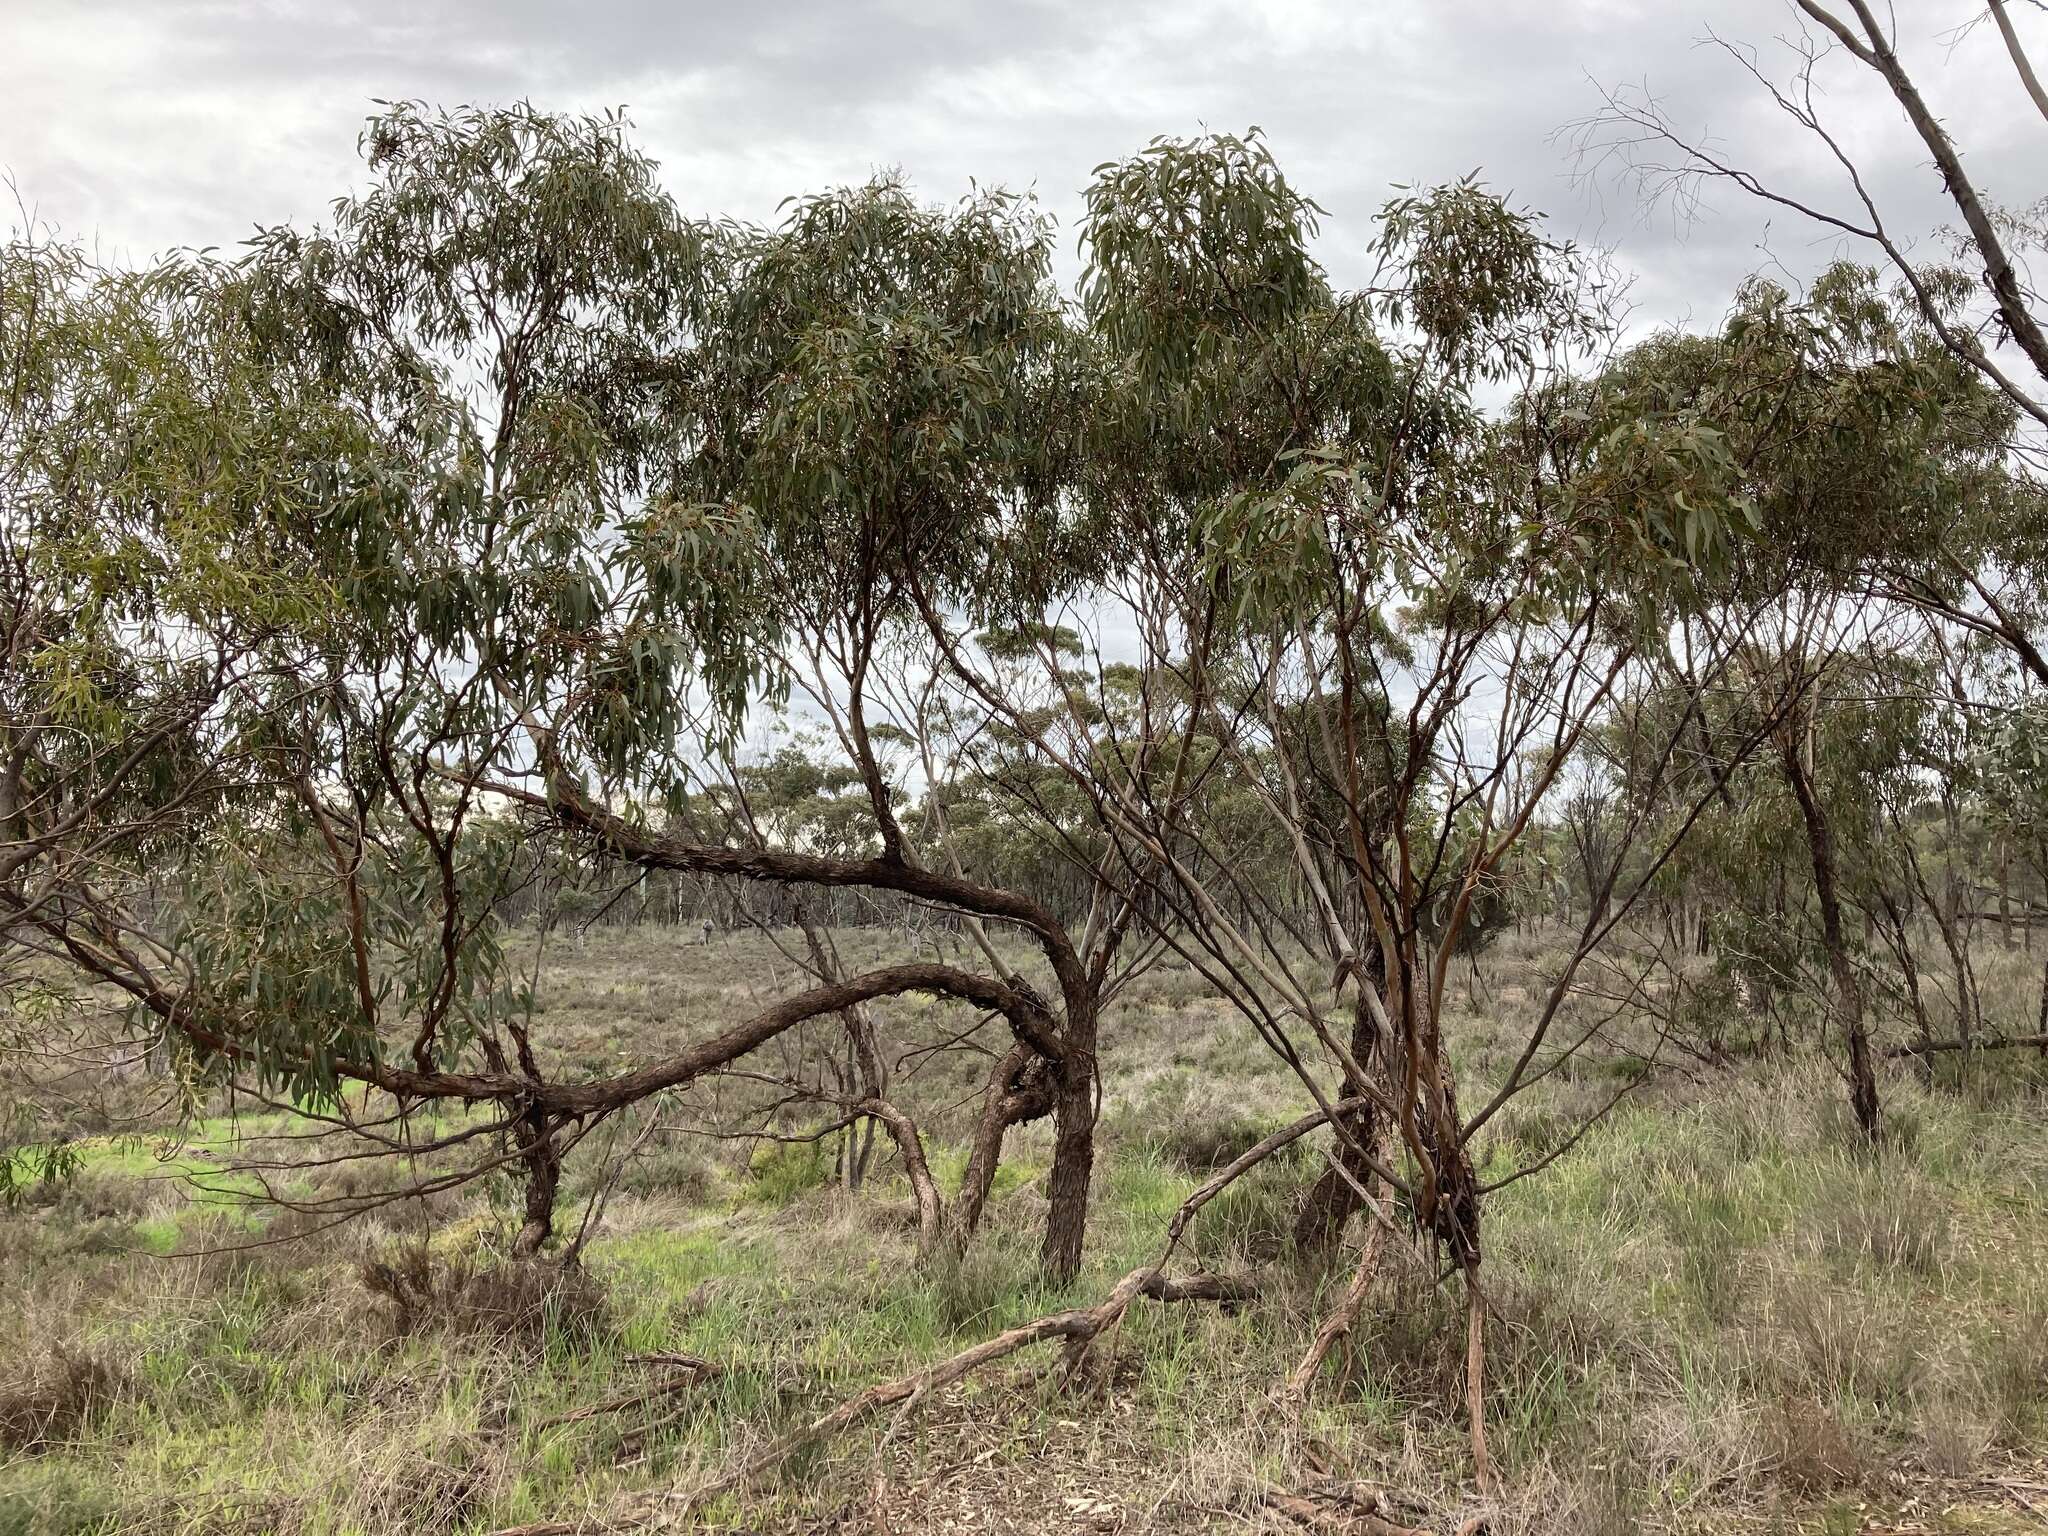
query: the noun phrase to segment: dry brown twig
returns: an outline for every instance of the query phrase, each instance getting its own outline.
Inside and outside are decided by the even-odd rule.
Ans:
[[[660,1353],[632,1357],[632,1363],[686,1371],[684,1375],[672,1377],[636,1392],[622,1394],[579,1409],[542,1420],[532,1427],[538,1432],[584,1421],[610,1413],[626,1411],[670,1396],[721,1372],[721,1367],[711,1361],[688,1355]]]
[[[1240,1302],[1258,1295],[1258,1283],[1246,1277],[1194,1273],[1176,1277],[1164,1273],[1192,1218],[1216,1195],[1268,1158],[1361,1101],[1349,1099],[1309,1114],[1265,1138],[1216,1173],[1185,1200],[1169,1222],[1161,1253],[1154,1262],[1128,1272],[1097,1305],[1052,1312],[1007,1330],[931,1366],[867,1388],[716,1477],[691,1489],[659,1495],[642,1510],[580,1521],[544,1523],[495,1532],[492,1536],[580,1536],[585,1533],[670,1525],[690,1519],[703,1505],[772,1471],[806,1446],[863,1423],[890,1407],[904,1407],[1035,1344],[1064,1339],[1063,1376],[1070,1381],[1083,1367],[1089,1347],[1118,1323],[1134,1300]]]

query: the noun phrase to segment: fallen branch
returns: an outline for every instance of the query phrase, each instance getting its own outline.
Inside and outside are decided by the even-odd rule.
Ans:
[[[624,1411],[670,1396],[719,1372],[720,1368],[713,1362],[689,1355],[657,1354],[635,1357],[635,1362],[685,1370],[686,1374],[663,1381],[637,1392],[622,1394],[576,1410],[542,1420],[531,1427],[537,1432],[584,1421],[610,1413]]]
[[[1122,1316],[1130,1301],[1140,1294],[1160,1300],[1243,1300],[1257,1293],[1249,1280],[1203,1274],[1168,1279],[1153,1265],[1127,1273],[1104,1301],[1093,1307],[1062,1310],[1018,1325],[930,1367],[866,1389],[717,1478],[686,1493],[667,1496],[665,1515],[683,1519],[706,1503],[776,1468],[806,1446],[873,1418],[886,1409],[952,1385],[977,1370],[1031,1346],[1058,1338],[1068,1340],[1069,1361]]]
[[[1343,1532],[1355,1536],[1432,1536],[1427,1528],[1407,1525],[1389,1518],[1387,1504],[1377,1490],[1344,1488],[1330,1491],[1317,1491],[1307,1495],[1272,1492],[1261,1497],[1261,1504],[1312,1530]]]
[[[1925,1041],[1888,1047],[1884,1053],[1889,1058],[1915,1057],[1954,1051],[1973,1052],[2013,1048],[2032,1048],[2048,1050],[2048,1033],[2025,1036],[1996,1037],[1985,1039]]]
[[[872,1418],[883,1410],[955,1383],[978,1369],[1034,1345],[1056,1339],[1066,1339],[1065,1366],[1070,1375],[1078,1369],[1090,1345],[1119,1322],[1133,1300],[1141,1295],[1164,1302],[1187,1300],[1243,1301],[1257,1295],[1257,1285],[1249,1279],[1204,1274],[1170,1277],[1163,1272],[1194,1214],[1226,1187],[1277,1152],[1328,1121],[1329,1116],[1357,1108],[1364,1100],[1352,1097],[1311,1113],[1262,1139],[1191,1193],[1169,1221],[1163,1251],[1154,1263],[1129,1271],[1097,1306],[1055,1312],[1014,1327],[929,1368],[870,1387],[726,1473],[688,1493],[668,1496],[668,1512],[679,1517],[775,1468],[805,1446]]]
[[[1079,1370],[1089,1347],[1121,1320],[1132,1301],[1142,1296],[1164,1302],[1191,1301],[1243,1302],[1258,1295],[1257,1283],[1248,1278],[1195,1273],[1174,1277],[1164,1272],[1193,1216],[1221,1191],[1268,1158],[1338,1115],[1360,1107],[1366,1100],[1354,1096],[1315,1111],[1262,1139],[1192,1192],[1170,1218],[1162,1251],[1154,1263],[1129,1271],[1097,1306],[1057,1311],[1018,1325],[932,1366],[865,1389],[726,1472],[693,1489],[660,1496],[643,1514],[521,1527],[492,1536],[565,1536],[649,1526],[687,1519],[705,1504],[775,1469],[805,1447],[959,1381],[975,1371],[1039,1343],[1066,1340],[1065,1369],[1070,1376]]]

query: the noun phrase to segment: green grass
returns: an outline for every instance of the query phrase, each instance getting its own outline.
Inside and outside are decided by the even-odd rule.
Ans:
[[[856,1391],[1051,1309],[1093,1300],[1122,1271],[1157,1255],[1165,1221],[1213,1165],[1300,1111],[1302,1092],[1172,974],[1160,974],[1105,1022],[1102,1136],[1085,1273],[1069,1287],[1046,1287],[1035,1265],[1050,1148],[1044,1124],[1013,1132],[982,1236],[967,1252],[917,1260],[907,1187],[883,1143],[867,1186],[851,1196],[832,1180],[832,1145],[654,1137],[626,1170],[588,1257],[599,1314],[548,1301],[531,1329],[503,1337],[433,1317],[402,1336],[357,1269],[420,1244],[436,1274],[489,1274],[515,1221],[506,1190],[484,1186],[382,1209],[332,1233],[234,1253],[237,1242],[291,1232],[293,1218],[248,1205],[238,1151],[304,1157],[287,1187],[324,1197],[367,1177],[357,1165],[319,1165],[319,1144],[248,1141],[291,1129],[280,1116],[209,1119],[172,1138],[88,1138],[76,1177],[0,1220],[0,1251],[17,1305],[0,1343],[0,1410],[103,1375],[48,1444],[0,1451],[0,1532],[475,1531],[606,1508],[618,1497],[687,1484]],[[1846,1126],[1826,1064],[1801,1058],[1650,1078],[1544,1172],[1503,1189],[1486,1206],[1490,1421],[1506,1489],[1497,1531],[1727,1530],[1731,1517],[1817,1531],[1920,1485],[1961,1491],[1956,1531],[2018,1529],[1966,1490],[1983,1472],[2048,1454],[2048,1154],[2040,1082],[2026,1071],[1886,1080],[1893,1144],[1874,1162]],[[1029,1528],[1090,1530],[1068,1499],[1109,1497],[1134,1529],[1235,1529],[1216,1515],[1266,1482],[1298,1487],[1329,1466],[1425,1497],[1447,1528],[1474,1505],[1459,1402],[1462,1299],[1390,1256],[1355,1337],[1330,1363],[1299,1434],[1279,1433],[1264,1405],[1346,1280],[1289,1267],[1284,1235],[1321,1152],[1307,1143],[1221,1194],[1194,1224],[1179,1263],[1269,1276],[1256,1305],[1135,1308],[1117,1334],[1093,1396],[1064,1395],[1027,1355],[919,1408],[919,1430],[887,1443],[899,1529],[950,1530],[984,1493]],[[603,936],[544,976],[552,1041],[571,1058],[703,1025],[766,965],[757,953],[666,951],[634,932]],[[724,1513],[751,1526],[867,1520],[879,1429],[821,1446]],[[1551,1153],[1624,1076],[1616,1067],[1557,1074],[1504,1113],[1480,1150],[1494,1177]],[[925,1128],[941,1188],[958,1185],[980,1061],[922,1068],[900,1091]],[[574,1415],[657,1380],[654,1352],[700,1355],[716,1373],[645,1408]],[[1466,1023],[1478,1103],[1507,1025],[1476,1015]],[[573,1163],[560,1215],[573,1230],[602,1158]],[[663,1123],[733,1118],[692,1101],[661,1108]],[[939,1021],[908,1009],[885,1024],[912,1037]]]

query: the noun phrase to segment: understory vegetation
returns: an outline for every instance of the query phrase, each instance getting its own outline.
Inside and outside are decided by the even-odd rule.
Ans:
[[[1161,1308],[1129,1316],[1101,1382],[1078,1399],[1033,1368],[998,1372],[920,1405],[913,1428],[818,1446],[798,1471],[703,1512],[707,1523],[763,1530],[869,1525],[876,1494],[894,1531],[1301,1530],[1273,1495],[1365,1484],[1391,1494],[1390,1519],[1447,1531],[1484,1506],[1502,1532],[2025,1530],[2048,1447],[2048,1073],[2035,1061],[1945,1063],[1932,1086],[1905,1069],[1886,1074],[1893,1144],[1874,1168],[1825,1062],[1806,1056],[1659,1072],[1538,1177],[1514,1185],[1495,1206],[1491,1415],[1505,1489],[1497,1506],[1474,1504],[1457,1397],[1462,1366],[1457,1300],[1396,1265],[1304,1421],[1284,1422],[1270,1404],[1343,1282],[1306,1273],[1239,1309]],[[655,1131],[625,1161],[580,1275],[506,1262],[521,1203],[510,1187],[403,1198],[324,1238],[269,1244],[318,1221],[259,1201],[237,1161],[264,1160],[288,1200],[407,1180],[268,1138],[306,1128],[266,1112],[79,1137],[74,1177],[31,1194],[0,1229],[15,1295],[0,1374],[0,1529],[45,1532],[497,1530],[696,1481],[852,1392],[1094,1292],[1148,1256],[1173,1209],[1201,1179],[1296,1112],[1293,1078],[1243,1041],[1197,976],[1168,966],[1131,991],[1106,1024],[1119,1046],[1104,1083],[1104,1181],[1088,1268],[1066,1288],[1046,1284],[1033,1261],[1049,1144],[1027,1135],[1007,1162],[984,1240],[963,1256],[920,1270],[910,1189],[891,1169],[848,1194],[826,1143],[731,1142],[688,1133],[685,1103],[650,1109]],[[601,1059],[740,1004],[780,957],[753,933],[721,934],[708,949],[667,925],[596,927],[580,956],[558,944],[539,984],[562,1049]],[[1191,1258],[1222,1272],[1267,1266],[1288,1244],[1309,1162],[1302,1153],[1233,1188],[1191,1231]],[[1487,997],[1460,1001],[1454,1027],[1480,1085],[1503,1069],[1529,977],[1556,959],[1556,936],[1532,930],[1486,957]],[[1612,1090],[1614,1070],[1559,1073],[1519,1102],[1493,1154],[1504,1167],[1554,1150]],[[968,1126],[942,1109],[970,1085],[957,1073],[914,1090],[956,1169]],[[2031,962],[1986,954],[1992,1010],[2032,1008]],[[565,1186],[561,1219],[572,1227],[598,1176]],[[896,945],[902,935],[839,935],[845,944]]]

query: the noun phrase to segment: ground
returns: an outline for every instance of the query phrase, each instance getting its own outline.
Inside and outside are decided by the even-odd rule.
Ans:
[[[1505,1114],[1485,1156],[1495,1178],[1551,1153],[1624,1082],[1620,1107],[1546,1167],[1492,1197],[1485,1227],[1493,1330],[1489,1406],[1503,1489],[1490,1501],[1474,1489],[1458,1392],[1458,1300],[1391,1264],[1357,1337],[1329,1366],[1301,1424],[1289,1425],[1270,1400],[1345,1278],[1305,1274],[1284,1252],[1291,1207],[1321,1154],[1309,1143],[1223,1195],[1195,1223],[1187,1262],[1265,1277],[1251,1306],[1144,1306],[1130,1314],[1103,1369],[1077,1390],[1031,1352],[801,1456],[768,1479],[701,1511],[710,1526],[765,1531],[992,1532],[1372,1530],[1361,1511],[1447,1534],[1482,1514],[1492,1532],[2018,1532],[2048,1525],[2048,1081],[2034,1059],[1948,1061],[1932,1084],[1901,1065],[1886,1081],[1890,1143],[1876,1160],[1857,1144],[1835,1076],[1819,1054],[1642,1067],[1611,1051],[1562,1068]],[[14,1304],[0,1340],[0,1532],[486,1532],[531,1523],[648,1512],[852,1393],[1053,1308],[1099,1299],[1116,1274],[1153,1256],[1167,1216],[1212,1166],[1306,1105],[1299,1084],[1181,968],[1151,971],[1107,1018],[1102,1142],[1087,1271],[1071,1288],[1046,1289],[1033,1268],[1048,1144],[1043,1126],[1016,1135],[986,1234],[962,1259],[919,1265],[906,1187],[885,1154],[857,1193],[832,1180],[829,1149],[651,1131],[626,1167],[575,1283],[501,1263],[518,1191],[504,1179],[391,1205],[330,1231],[317,1215],[248,1203],[262,1160],[274,1189],[301,1204],[398,1176],[374,1162],[325,1163],[284,1114],[214,1102],[203,1120],[77,1126],[78,1170],[0,1215],[0,1257]],[[594,1071],[654,1053],[776,993],[792,971],[759,935],[618,926],[543,955],[540,1021],[557,1056]],[[1543,939],[1506,942],[1457,1022],[1469,1095],[1504,1071]],[[979,1057],[932,1061],[902,1084],[932,1139],[941,1182],[957,1179]],[[602,1130],[576,1157],[560,1214],[572,1233],[605,1166],[644,1126]],[[662,1125],[699,1125],[746,1102],[747,1085],[725,1083],[662,1108]],[[2021,1010],[2034,959],[1992,952],[1979,970]],[[905,1004],[884,1020],[892,1041],[932,1035],[938,1004]],[[846,932],[850,963],[901,951],[899,933]]]

